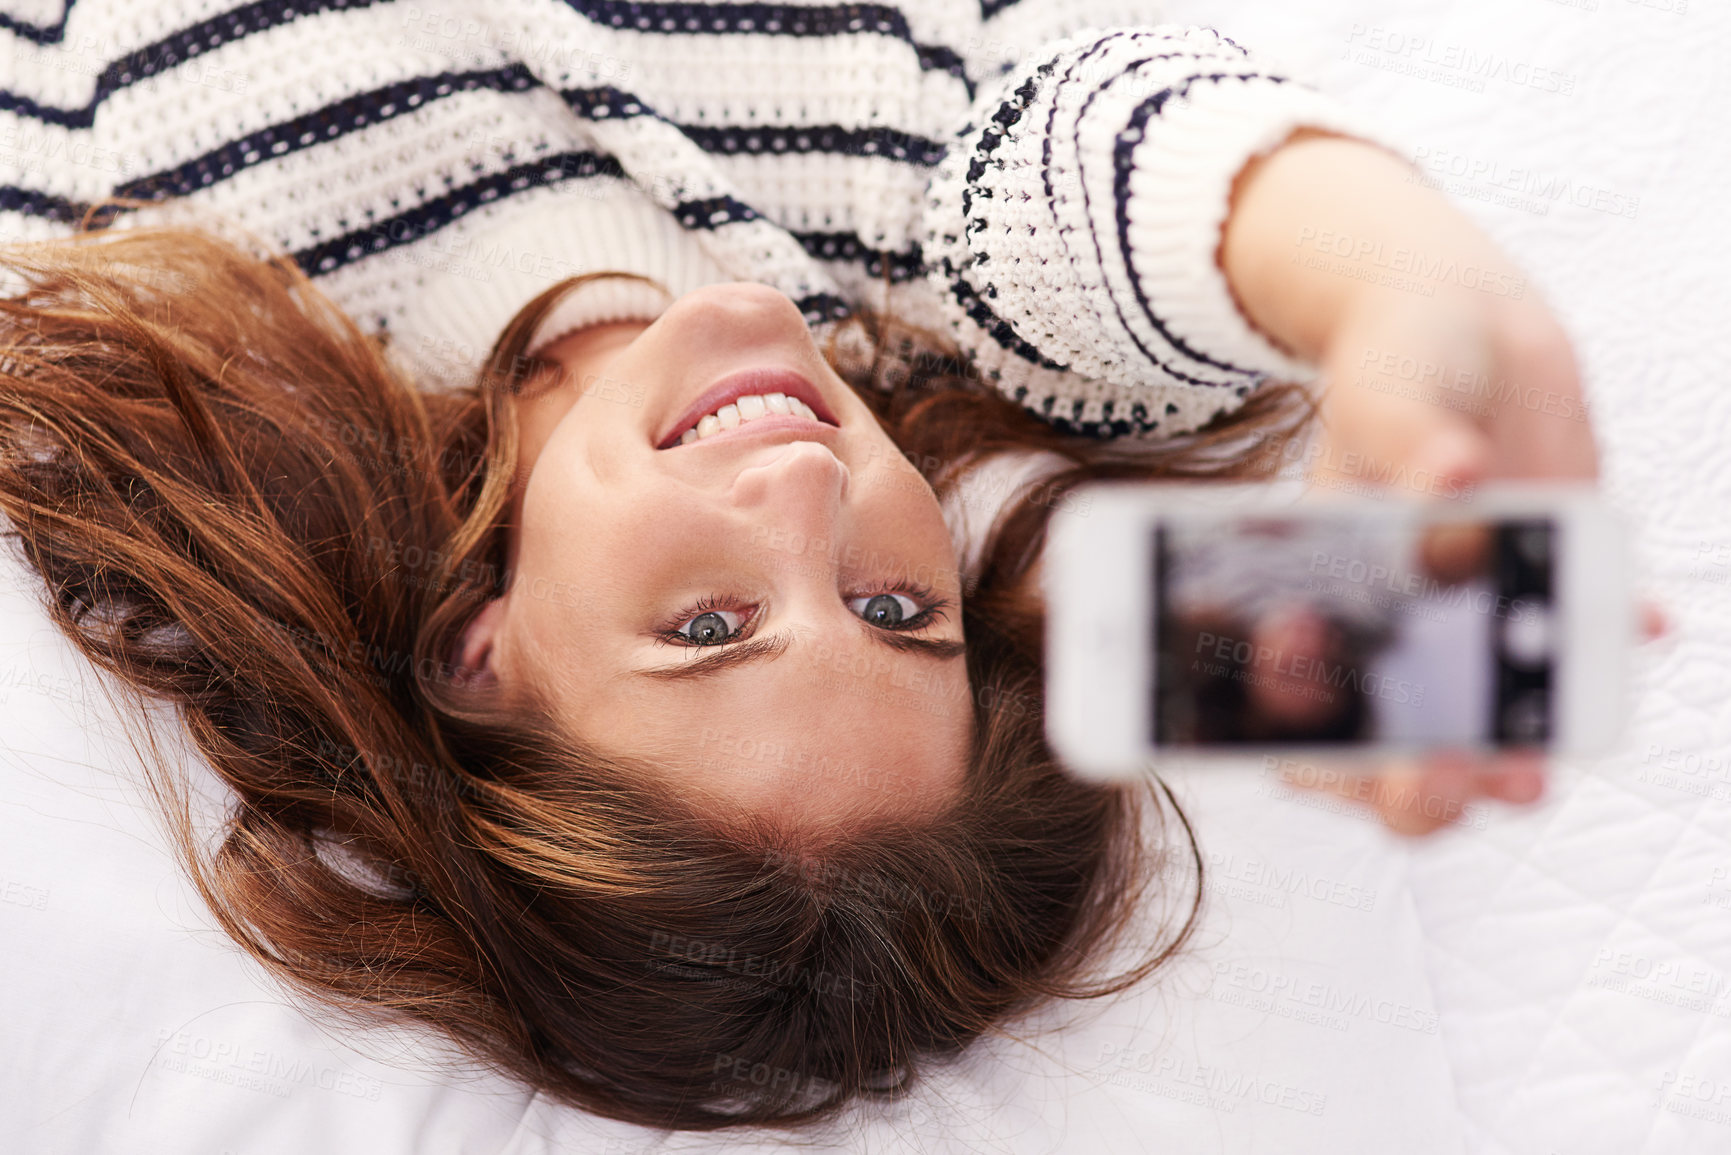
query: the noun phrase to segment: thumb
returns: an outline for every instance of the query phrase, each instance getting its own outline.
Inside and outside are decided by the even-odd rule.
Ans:
[[[1389,487],[1410,496],[1455,496],[1483,481],[1489,472],[1493,447],[1488,435],[1473,423],[1426,400],[1380,392],[1376,382],[1357,377],[1343,381],[1336,377],[1326,385],[1317,436],[1319,448],[1312,451],[1311,484],[1350,492],[1363,487]]]
[[[1432,330],[1409,315],[1378,313],[1349,324],[1331,346],[1322,366],[1325,385],[1319,406],[1321,451],[1313,454],[1312,484],[1351,491],[1365,487],[1388,487],[1418,495],[1454,496],[1486,477],[1493,459],[1493,441],[1472,415],[1446,402],[1452,399],[1444,383],[1464,366],[1481,360],[1481,342],[1475,339],[1444,340],[1451,332]]]
[[[1481,428],[1458,418],[1431,422],[1431,428],[1415,431],[1417,443],[1409,459],[1412,488],[1452,494],[1479,484],[1488,475],[1492,454],[1492,441]]]

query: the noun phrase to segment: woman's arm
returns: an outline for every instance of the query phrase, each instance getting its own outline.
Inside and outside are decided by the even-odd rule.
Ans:
[[[960,345],[998,389],[1063,429],[1105,436],[1179,434],[1233,409],[1265,379],[1306,380],[1311,368],[1267,339],[1236,305],[1217,257],[1235,180],[1252,158],[1277,148],[1300,128],[1363,136],[1367,131],[1351,111],[1281,75],[1234,42],[1209,29],[1164,26],[1112,28],[1045,45],[984,89],[955,133],[923,203],[922,246],[929,276]]]
[[[1560,328],[1506,256],[1391,153],[1364,143],[1352,113],[1270,71],[1232,42],[1204,29],[1119,29],[1051,47],[1042,60],[1025,62],[979,102],[931,187],[926,214],[932,275],[962,342],[1003,392],[1060,423],[1091,432],[1179,433],[1225,411],[1264,379],[1321,381],[1322,434],[1312,475],[1319,482],[1401,486],[1417,493],[1464,496],[1475,482],[1495,476],[1593,476],[1596,459],[1574,359]],[[1340,778],[1398,829],[1417,832],[1469,797],[1530,800],[1542,787],[1540,763],[1438,757],[1367,780]]]
[[[1312,446],[1311,480],[1317,485],[1383,485],[1418,497],[1465,498],[1478,483],[1500,477],[1593,478],[1597,460],[1576,362],[1566,335],[1515,266],[1445,198],[1413,179],[1413,169],[1384,151],[1350,140],[1301,131],[1277,151],[1248,165],[1237,181],[1219,258],[1236,299],[1248,318],[1277,344],[1321,368],[1319,441]],[[1436,829],[1476,798],[1529,802],[1543,791],[1543,760],[1530,753],[1483,760],[1447,752],[1388,766],[1373,778],[1343,771],[1323,778],[1334,792],[1368,805],[1396,830],[1416,834]],[[1663,628],[1649,613],[1649,633]]]
[[[1302,132],[1271,155],[1252,162],[1239,178],[1219,257],[1237,301],[1250,320],[1279,345],[1321,368],[1322,443],[1314,451],[1312,476],[1319,484],[1354,481],[1436,496],[1457,496],[1493,477],[1592,478],[1596,473],[1596,453],[1576,362],[1568,338],[1517,267],[1440,194],[1413,179],[1416,171],[1387,152],[1350,140]]]

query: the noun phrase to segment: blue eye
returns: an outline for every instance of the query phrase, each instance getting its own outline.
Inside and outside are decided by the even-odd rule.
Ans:
[[[924,612],[919,604],[906,595],[897,593],[886,593],[851,599],[848,604],[851,610],[869,624],[888,629],[898,628],[910,623]]]
[[[680,616],[660,628],[656,633],[664,642],[684,646],[720,646],[739,641],[752,633],[760,607],[747,598],[725,597],[706,597],[685,609]],[[923,629],[944,618],[949,603],[924,587],[903,592],[882,592],[844,599],[850,611],[869,625],[885,631],[915,631]],[[722,608],[729,605],[739,605],[740,609]]]
[[[691,644],[703,646],[718,645],[735,639],[744,625],[744,615],[732,610],[708,610],[690,619],[677,628],[674,632]]]

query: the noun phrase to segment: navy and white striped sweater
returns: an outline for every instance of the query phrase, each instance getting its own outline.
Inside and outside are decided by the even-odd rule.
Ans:
[[[564,276],[609,268],[651,276],[678,292],[722,279],[760,280],[785,292],[819,325],[865,307],[948,328],[990,381],[1061,427],[1102,435],[1181,433],[1232,407],[1263,378],[1307,375],[1255,332],[1238,312],[1215,258],[1233,176],[1301,125],[1365,135],[1363,127],[1327,99],[1269,72],[1233,42],[1209,30],[1152,26],[1149,4],[1076,0],[921,0],[916,4],[629,3],[600,0],[0,0],[0,240],[63,235],[92,203],[113,195],[173,202],[124,219],[225,219],[291,253],[352,316],[381,331],[426,383],[465,377],[518,307]]]

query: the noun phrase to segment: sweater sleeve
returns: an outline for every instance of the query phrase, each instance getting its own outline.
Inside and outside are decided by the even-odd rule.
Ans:
[[[1269,70],[1232,41],[1211,30],[1166,26],[1086,32],[1028,55],[981,91],[927,188],[922,227],[926,269],[955,337],[989,382],[1063,429],[1102,436],[1182,434],[1235,407],[1263,380],[1307,381],[1312,371],[1275,348],[1239,311],[1217,259],[1233,181],[1251,159],[1272,150],[1302,126],[1375,139],[1373,130],[1338,104]]]

